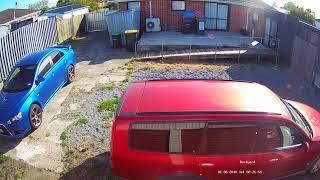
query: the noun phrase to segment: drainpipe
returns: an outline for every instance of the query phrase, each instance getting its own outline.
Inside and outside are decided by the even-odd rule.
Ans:
[[[249,24],[248,25],[249,21],[249,7],[247,10],[246,24],[246,28],[247,32],[248,30],[249,26],[248,28]]]
[[[16,12],[15,12],[17,8],[17,0],[15,3],[15,7],[13,11],[13,19],[16,19]]]
[[[153,18],[152,13],[152,0],[149,0],[149,12],[150,18]]]

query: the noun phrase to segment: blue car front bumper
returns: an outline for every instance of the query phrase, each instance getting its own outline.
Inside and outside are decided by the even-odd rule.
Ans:
[[[23,131],[24,130],[16,129],[17,130],[10,128],[10,129],[5,126],[6,125],[0,124],[0,137],[7,138],[22,138],[28,133],[30,129],[27,129]]]

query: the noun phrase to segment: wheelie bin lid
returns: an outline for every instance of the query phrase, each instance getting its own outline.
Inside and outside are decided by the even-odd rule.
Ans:
[[[135,34],[139,32],[139,30],[127,30],[126,29],[125,34]]]
[[[112,33],[112,36],[120,36],[122,34],[120,33]]]

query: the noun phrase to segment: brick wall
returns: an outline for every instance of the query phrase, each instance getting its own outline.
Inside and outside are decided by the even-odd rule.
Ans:
[[[172,11],[172,7],[171,0],[152,0],[152,13],[153,17],[161,19],[161,26],[162,30],[180,30],[182,22],[182,11]],[[237,5],[230,5],[230,10],[229,8],[230,14],[229,31],[234,32],[240,32],[240,28],[246,27],[247,17],[247,13],[248,7],[241,6]],[[253,29],[255,30],[255,36],[263,36],[264,32],[264,27],[265,21],[264,12],[258,9],[250,8],[249,14],[248,25],[248,30],[251,34]],[[204,14],[205,5],[205,1],[196,1],[186,0],[186,11],[199,11]],[[145,19],[149,17],[149,0],[141,0],[141,30],[145,30]],[[119,3],[119,10],[127,10],[127,4],[127,2]],[[258,22],[254,24],[253,16],[255,11],[258,15]]]
[[[127,10],[128,7],[126,2],[120,2],[119,5],[119,10]]]
[[[165,0],[152,0],[152,16],[156,18],[160,18],[161,24],[161,29],[166,30],[168,29],[168,20],[172,18],[168,16],[171,8],[169,10],[169,5],[171,1]],[[148,9],[149,11],[149,8]]]
[[[247,15],[248,7],[241,6],[235,5],[231,5],[230,8],[230,22],[229,31],[232,32],[240,32],[240,28],[246,28],[247,24]],[[264,32],[265,19],[264,15],[264,11],[259,9],[250,8],[249,10],[248,23],[248,30],[251,36],[254,28],[254,36],[258,36],[259,37],[263,36]],[[255,12],[258,16],[258,20],[256,23],[253,18]]]

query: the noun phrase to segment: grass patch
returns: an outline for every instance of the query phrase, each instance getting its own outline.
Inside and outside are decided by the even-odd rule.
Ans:
[[[90,121],[86,118],[79,118],[78,120],[78,124],[79,123],[85,124],[89,122]]]
[[[99,87],[98,89],[104,91],[109,90],[110,91],[115,89],[116,85],[113,83],[105,85]]]
[[[62,132],[60,136],[60,140],[63,141],[67,140],[68,136],[66,132],[64,132],[66,131]]]
[[[114,98],[100,102],[99,106],[98,107],[98,112],[101,112],[106,110],[114,112],[115,110],[116,112],[117,107],[118,102],[119,104],[119,97],[115,97],[117,98]]]
[[[0,164],[4,163],[4,162],[8,161],[9,158],[8,157],[4,155],[0,155]]]
[[[48,131],[45,136],[48,137],[50,136],[50,133]]]

